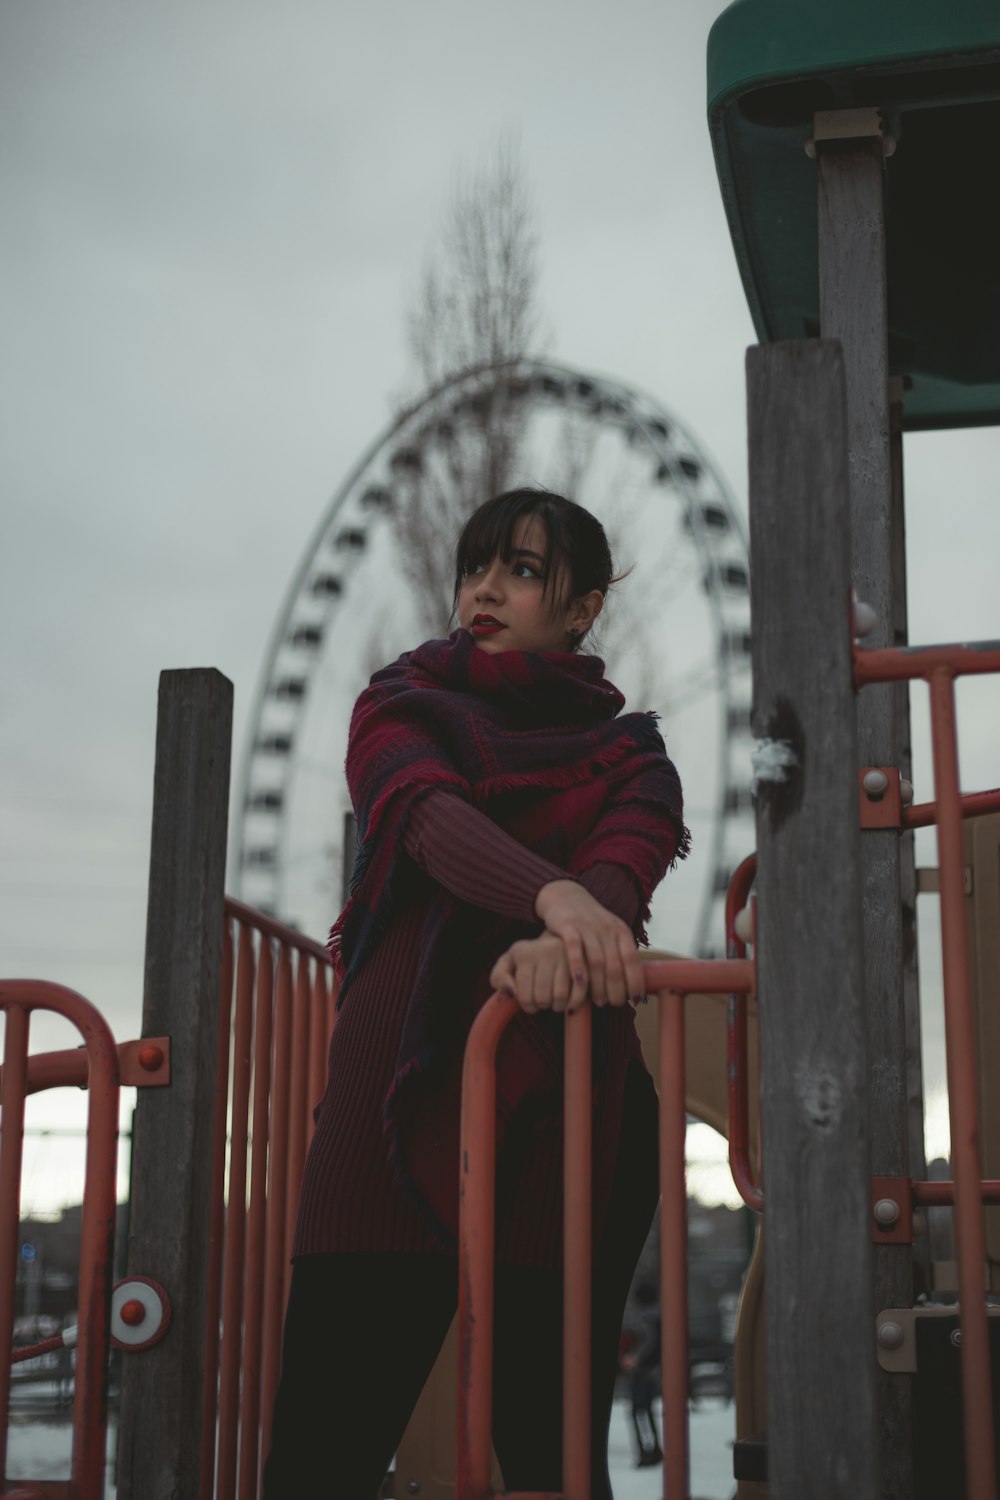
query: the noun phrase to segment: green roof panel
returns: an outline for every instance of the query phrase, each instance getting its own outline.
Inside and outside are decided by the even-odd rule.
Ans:
[[[819,330],[815,162],[804,152],[816,110],[877,106],[898,146],[887,162],[886,202],[891,372],[905,377],[904,421],[910,429],[1000,422],[1000,217],[995,206],[1000,155],[1000,4],[995,0],[841,0],[736,0],[717,19],[708,41],[709,122],[724,204],[754,324],[761,340],[813,337]]]

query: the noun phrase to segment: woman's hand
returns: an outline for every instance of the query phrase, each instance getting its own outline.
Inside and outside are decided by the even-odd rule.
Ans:
[[[631,932],[624,922],[600,904],[582,885],[570,880],[555,880],[542,887],[535,901],[535,911],[549,933],[559,937],[565,946],[572,982],[569,1003],[571,1009],[580,1003],[589,985],[591,999],[594,1004],[622,1005],[629,1000],[635,1002],[644,995],[643,967]]]
[[[575,1008],[579,1001],[570,1007],[572,986],[566,948],[562,940],[550,933],[543,933],[540,937],[516,941],[498,960],[491,971],[490,980],[495,989],[505,991],[516,999],[522,1010],[530,1014],[546,1009],[562,1012],[569,1008]]]

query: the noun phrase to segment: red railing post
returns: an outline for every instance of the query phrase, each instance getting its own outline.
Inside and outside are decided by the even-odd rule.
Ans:
[[[0,982],[0,1006],[7,1014],[1,1101],[3,1131],[0,1140],[0,1435],[0,1479],[5,1472],[11,1365],[6,1353],[12,1343],[24,1106],[27,1082],[27,1052],[30,1011],[41,1008],[60,1015],[77,1027],[86,1048],[88,1068],[88,1107],[84,1197],[81,1223],[77,1353],[75,1365],[71,1483],[74,1500],[99,1500],[104,1488],[107,1368],[110,1339],[110,1301],[115,1209],[119,1090],[118,1055],[110,1028],[93,1006],[80,995],[65,987],[36,980]]]
[[[685,996],[675,990],[665,990],[659,994],[659,1129],[661,1205],[660,1212],[660,1280],[661,1320],[666,1336],[662,1341],[661,1362],[663,1406],[664,1496],[671,1500],[686,1500],[689,1494],[688,1367],[688,1299],[685,1149],[686,1141]]]
[[[966,1438],[968,1494],[971,1500],[993,1500],[996,1494],[991,1367],[983,1275],[986,1258],[976,1097],[975,1041],[968,953],[953,677],[944,666],[930,676],[933,751],[936,797],[940,811],[937,829],[940,875],[940,900],[944,973],[946,1053],[952,1157],[955,1186],[955,1234],[958,1264],[963,1414]]]

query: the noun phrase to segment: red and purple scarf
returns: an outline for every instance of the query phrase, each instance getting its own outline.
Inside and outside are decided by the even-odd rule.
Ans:
[[[651,713],[621,714],[625,699],[604,676],[604,663],[594,657],[565,653],[488,652],[477,648],[472,634],[460,629],[447,640],[431,640],[374,675],[353,709],[345,768],[359,833],[350,899],[332,930],[328,946],[341,982],[340,1002],[406,894],[407,875],[403,841],[409,814],[421,797],[444,788],[472,804],[523,845],[575,876],[604,861],[624,866],[641,888],[643,913],[634,935],[642,943],[651,895],[669,866],[688,852],[680,783]],[[498,954],[526,930],[521,925],[469,906],[445,891],[430,905],[421,939],[418,967],[400,1041],[395,1081],[385,1105],[386,1132],[394,1138],[401,1084],[429,1068],[442,1046],[441,992],[465,966],[460,956]],[[556,1043],[541,1017],[532,1017],[532,1047],[543,1052],[554,1081],[562,1070]]]

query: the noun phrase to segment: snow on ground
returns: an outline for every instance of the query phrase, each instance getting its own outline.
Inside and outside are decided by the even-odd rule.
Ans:
[[[694,1500],[731,1500],[736,1488],[732,1476],[732,1445],[734,1433],[734,1409],[731,1403],[707,1398],[691,1410],[691,1494]],[[14,1420],[10,1428],[8,1454],[8,1480],[22,1478],[58,1480],[68,1478],[71,1440],[70,1424]],[[610,1464],[615,1500],[657,1500],[662,1493],[662,1467],[635,1470],[633,1437],[628,1402],[618,1401],[614,1408],[609,1445]],[[114,1429],[108,1429],[109,1478],[104,1500],[115,1500],[113,1477]]]

